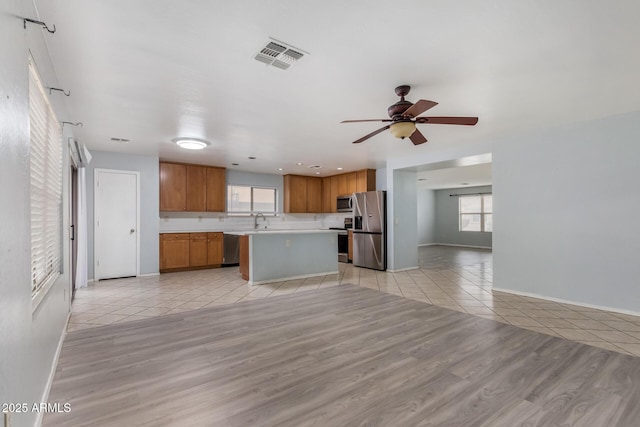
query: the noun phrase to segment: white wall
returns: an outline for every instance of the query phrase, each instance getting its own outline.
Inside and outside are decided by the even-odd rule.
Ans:
[[[493,181],[494,225],[493,239],[494,287],[626,311],[640,312],[640,286],[636,286],[640,275],[640,229],[635,214],[640,211],[640,194],[638,190],[638,160],[640,156],[640,111],[630,113],[534,132],[524,133],[488,140],[479,139],[450,145],[432,146],[409,157],[389,159],[386,168],[393,170],[486,153],[493,153]],[[394,189],[398,183],[387,183]]]
[[[421,245],[426,245],[438,242],[437,241],[435,235],[436,228],[435,221],[436,216],[435,193],[433,190],[427,189],[417,189],[417,222],[418,244]]]
[[[140,172],[140,265],[140,274],[147,274],[159,273],[159,162],[158,157],[98,151],[92,151],[92,160],[88,167],[86,176],[87,184],[88,261],[88,278],[94,278],[94,169],[114,169]]]
[[[30,263],[30,203],[29,156],[28,53],[31,49],[44,83],[53,86],[58,84],[47,54],[41,29],[30,25],[25,31],[21,16],[37,17],[33,3],[25,0],[7,0],[0,4],[0,55],[2,62],[0,77],[0,199],[0,254],[0,361],[0,402],[41,402],[53,364],[58,344],[63,333],[69,309],[69,292],[68,220],[63,223],[63,273],[50,290],[36,311],[32,313]],[[63,214],[68,215],[68,167],[66,138],[71,136],[71,129],[65,128],[64,145],[65,149]],[[12,415],[12,427],[35,425],[37,413]],[[70,120],[58,95],[49,97],[60,120]]]
[[[494,153],[494,269],[495,287],[640,313],[640,222],[639,160],[640,156],[640,112],[629,114],[564,127],[521,137],[511,143],[504,142]]]
[[[492,193],[492,186],[481,186],[479,187],[470,187],[450,189],[444,189],[435,191],[435,243],[490,248],[492,247],[492,233],[488,232],[481,232],[459,231],[459,197],[451,197],[452,194]]]
[[[387,194],[387,220],[388,236],[387,247],[388,251],[387,258],[388,269],[394,271],[418,268],[418,255],[417,251],[418,237],[416,232],[417,224],[417,217],[416,186],[417,174],[413,171],[407,171],[393,170],[392,177],[393,185],[391,187],[387,181],[387,187],[391,189]]]

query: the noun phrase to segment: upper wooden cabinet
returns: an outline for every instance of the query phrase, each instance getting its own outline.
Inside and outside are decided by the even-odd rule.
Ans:
[[[307,191],[306,212],[311,213],[318,213],[322,212],[322,178],[316,177],[307,177],[306,183],[307,185]]]
[[[349,195],[358,191],[357,188],[356,172],[352,172],[345,174],[346,176],[346,180],[347,190],[345,194]]]
[[[188,165],[186,168],[186,211],[193,212],[200,212],[206,210],[206,195],[207,197],[206,185],[207,167],[201,166]]]
[[[348,193],[347,178],[347,174],[339,174],[341,175],[337,175],[337,186],[338,196],[347,195]]]
[[[322,178],[296,175],[284,175],[284,213],[318,213],[322,212]]]
[[[371,169],[364,169],[356,172],[356,192],[376,191],[376,171]]]
[[[187,187],[187,166],[183,164],[167,163],[161,162],[159,167],[160,177],[160,211],[186,211]]]
[[[322,213],[332,213],[337,212],[336,205],[336,197],[344,195],[349,195],[355,192],[376,191],[376,171],[371,169],[366,169],[358,171],[346,173],[323,178],[322,197]]]
[[[226,188],[225,172],[225,168],[211,167],[207,167],[206,178],[206,211],[213,212],[225,212],[225,192]]]
[[[165,162],[160,162],[160,211],[219,212],[225,212],[225,168]]]

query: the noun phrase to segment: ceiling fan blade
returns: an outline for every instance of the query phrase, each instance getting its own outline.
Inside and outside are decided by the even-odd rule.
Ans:
[[[478,117],[415,117],[416,123],[444,124],[459,125],[467,125],[471,126],[477,124],[478,120]]]
[[[409,137],[413,144],[415,145],[419,145],[424,143],[428,141],[427,140],[425,136],[417,129],[416,129],[413,134]]]
[[[405,116],[415,117],[432,108],[439,104],[433,101],[425,100],[419,100],[405,111],[402,115]]]
[[[387,125],[383,127],[366,135],[363,137],[353,142],[355,144],[360,143],[386,130],[391,126],[389,125]]]
[[[339,122],[341,123],[345,123],[364,122],[390,122],[393,120],[389,119],[364,119],[362,120],[346,120]]]

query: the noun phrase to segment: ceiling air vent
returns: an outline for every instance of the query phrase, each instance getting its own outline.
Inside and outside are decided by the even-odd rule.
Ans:
[[[256,60],[275,67],[285,70],[292,66],[294,64],[306,54],[308,53],[279,41],[270,41],[263,47],[255,57]]]

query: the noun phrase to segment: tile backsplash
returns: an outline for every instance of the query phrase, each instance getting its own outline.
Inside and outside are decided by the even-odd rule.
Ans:
[[[237,231],[254,229],[254,216],[230,216],[220,213],[173,213],[161,212],[159,220],[159,226],[160,232],[188,232],[211,231]],[[324,229],[331,227],[343,227],[345,218],[351,215],[344,213],[333,213],[331,214],[278,214],[278,216],[265,216],[265,220],[258,218],[258,228],[277,229]]]

